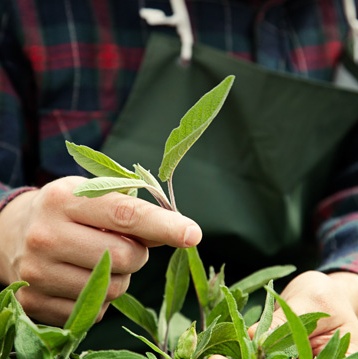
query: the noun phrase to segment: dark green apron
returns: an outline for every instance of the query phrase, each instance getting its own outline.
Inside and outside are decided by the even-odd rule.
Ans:
[[[300,79],[292,76],[269,71],[255,65],[232,58],[217,50],[199,45],[194,46],[193,62],[185,68],[178,63],[179,41],[170,37],[154,35],[149,43],[144,61],[127,104],[102,150],[125,166],[139,163],[156,174],[161,161],[165,140],[187,110],[207,91],[216,85],[227,75],[234,74],[237,78],[224,106],[218,117],[184,158],[174,174],[174,186],[179,210],[197,221],[203,229],[205,235],[216,239],[214,243],[204,241],[203,246],[215,246],[217,251],[220,247],[220,237],[227,236],[233,240],[229,248],[223,248],[230,256],[239,251],[242,245],[269,256],[278,252],[284,247],[300,240],[304,229],[305,220],[311,215],[312,207],[322,194],[337,146],[358,117],[358,93],[338,89],[330,85]]]
[[[121,164],[129,168],[135,163],[139,163],[156,175],[161,161],[165,142],[171,130],[178,125],[182,116],[203,94],[210,90],[228,75],[234,74],[236,79],[228,98],[217,118],[186,155],[174,173],[174,187],[178,207],[181,212],[197,221],[203,230],[204,239],[198,248],[206,267],[214,264],[216,269],[226,262],[226,277],[232,281],[270,264],[304,263],[308,246],[299,247],[307,228],[314,206],[322,195],[326,185],[338,146],[358,117],[358,93],[337,88],[333,85],[315,82],[267,70],[259,66],[232,58],[220,51],[197,44],[194,48],[192,63],[185,67],[179,64],[180,42],[175,38],[154,34],[149,42],[144,60],[129,99],[102,150]],[[149,262],[139,273],[133,276],[129,291],[149,306],[159,306],[163,295],[165,272],[172,249],[162,247],[151,250]],[[128,338],[118,323],[116,331],[111,330],[105,337],[118,336],[118,346],[128,348]],[[90,333],[92,340],[102,329],[107,332],[105,323]],[[151,199],[143,189],[139,196]],[[101,341],[104,349],[108,343]]]

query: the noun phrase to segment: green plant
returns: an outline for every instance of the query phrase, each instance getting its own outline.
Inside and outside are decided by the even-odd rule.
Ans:
[[[35,324],[27,317],[15,296],[16,291],[27,283],[15,282],[0,293],[0,359],[6,359],[13,356],[27,359],[60,358],[156,359],[156,353],[167,359],[200,359],[216,353],[239,359],[283,359],[288,358],[313,359],[308,336],[315,328],[319,319],[328,316],[324,313],[313,313],[297,316],[280,296],[273,290],[273,281],[289,274],[296,269],[292,266],[275,266],[258,271],[229,287],[225,285],[223,266],[217,274],[212,267],[207,274],[196,247],[187,249],[175,249],[168,265],[163,302],[159,313],[145,307],[130,294],[125,294],[111,303],[115,307],[148,333],[146,337],[138,335],[127,329],[133,335],[147,344],[152,351],[144,355],[124,350],[93,351],[76,354],[76,349],[94,323],[102,305],[109,285],[111,265],[109,251],[104,253],[77,301],[73,311],[63,329]],[[180,160],[205,130],[218,113],[226,98],[234,80],[234,76],[229,76],[197,102],[182,119],[178,128],[174,129],[168,138],[159,172],[160,179],[168,184],[169,199],[154,176],[138,164],[130,171],[103,154],[86,147],[67,142],[68,151],[80,165],[97,177],[88,180],[74,190],[76,195],[94,197],[114,191],[136,196],[138,188],[146,188],[163,207],[172,210],[177,210],[172,183],[173,173]],[[254,309],[242,314],[251,293],[262,287],[266,288],[267,295],[257,331],[252,340],[247,333],[247,325],[257,319]],[[340,338],[337,331],[317,359],[344,359],[350,340],[349,333]],[[190,284],[190,276],[196,291],[200,313],[199,323],[184,316],[181,312]],[[287,323],[275,329],[270,329],[275,299],[280,304],[287,318]],[[358,358],[358,353],[346,358],[352,359]],[[16,353],[10,353],[14,346]]]

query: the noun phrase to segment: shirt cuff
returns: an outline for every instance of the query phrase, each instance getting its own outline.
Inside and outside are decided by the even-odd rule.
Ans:
[[[37,189],[39,188],[35,187],[25,186],[27,187],[21,187],[14,189],[10,189],[1,193],[0,196],[0,210],[1,212],[8,203],[9,203],[18,196],[23,193],[26,192]]]
[[[354,187],[340,192],[323,201],[318,208],[318,223],[317,236],[319,241],[322,257],[321,263],[317,269],[324,272],[343,271],[348,271],[358,273],[358,187]]]

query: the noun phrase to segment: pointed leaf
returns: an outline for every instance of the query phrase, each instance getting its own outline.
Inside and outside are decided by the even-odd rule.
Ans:
[[[163,159],[159,169],[159,177],[163,182],[168,181],[176,167],[185,154],[207,128],[216,116],[221,108],[230,90],[234,80],[234,76],[228,76],[218,85],[202,97],[184,116],[181,120],[179,126],[173,130],[166,141]]]
[[[66,140],[66,146],[69,153],[79,165],[95,176],[116,177],[139,179],[140,177],[133,172],[123,167],[109,157],[102,153],[98,151],[94,150],[87,146],[81,145],[77,145]]]
[[[166,305],[166,319],[168,323],[171,318],[175,313],[180,311],[182,307],[188,290],[190,277],[189,276],[189,269],[188,256],[186,250],[180,248],[175,250],[170,260],[166,274],[165,296],[164,298]]]
[[[111,267],[111,261],[109,252],[107,250],[93,270],[87,284],[81,292],[75,304],[73,311],[65,324],[64,329],[69,329],[74,337],[81,339],[94,323],[99,314],[105,299],[110,281]]]
[[[231,291],[232,289],[240,288],[244,292],[251,293],[267,284],[271,280],[275,280],[281,278],[290,274],[296,270],[296,267],[291,265],[287,265],[283,266],[274,266],[263,269],[253,273],[247,277],[229,287]]]
[[[125,293],[123,295],[111,302],[111,304],[130,319],[135,323],[146,330],[153,338],[156,341],[158,341],[157,320],[155,313],[151,310],[143,306],[139,301],[129,294]]]
[[[210,325],[207,329],[199,333],[198,338],[197,346],[194,355],[194,357],[200,357],[206,350],[211,338],[212,334],[213,331],[216,325],[219,318],[216,318]]]
[[[317,359],[336,359],[336,354],[338,349],[339,343],[339,330],[337,330],[316,358]]]
[[[270,292],[271,292],[281,307],[287,319],[288,324],[291,330],[293,339],[297,349],[300,359],[312,359],[312,351],[310,343],[308,337],[307,331],[303,323],[300,318],[296,315],[284,300],[272,289],[266,286],[265,288]]]
[[[180,313],[175,313],[171,319],[168,332],[168,349],[173,352],[177,344],[179,338],[190,325],[191,325],[192,321]]]
[[[111,177],[99,177],[90,179],[78,185],[74,191],[75,196],[86,196],[92,198],[101,196],[111,192],[117,192],[126,193],[133,188],[143,188],[148,186],[148,184],[142,180],[138,179],[131,179]]]
[[[228,305],[229,311],[236,333],[237,340],[240,344],[241,356],[243,358],[249,358],[250,352],[249,348],[245,339],[251,341],[246,329],[244,320],[241,314],[237,309],[237,305],[234,297],[228,287],[223,286],[223,291]]]
[[[204,266],[198,252],[197,247],[186,248],[187,251],[189,262],[190,271],[193,281],[198,300],[202,308],[205,308],[208,304],[208,293],[209,289],[208,286],[208,282]]]
[[[11,292],[16,293],[18,289],[19,289],[24,286],[28,286],[29,285],[27,282],[23,281],[17,281],[12,283],[1,291],[0,294],[0,309],[4,308],[5,307],[9,305],[10,299],[9,293]]]
[[[279,351],[282,351],[286,348],[293,346],[294,342],[290,328],[287,322],[282,325],[272,330],[272,331],[267,337],[262,345],[266,354],[271,353]],[[322,318],[330,317],[325,313],[316,312],[318,313],[311,313],[300,315],[299,317],[303,324],[306,329],[308,335],[312,333],[316,329],[318,320]]]
[[[90,352],[82,356],[81,354],[81,359],[133,359],[146,359],[147,357],[143,355],[133,352],[126,350],[103,350],[101,351]]]
[[[348,349],[350,342],[350,337],[351,337],[350,333],[346,333],[340,340],[336,356],[336,359],[341,359],[345,358],[346,353]]]
[[[254,341],[258,342],[261,336],[268,331],[271,325],[273,317],[274,305],[274,297],[271,292],[267,292],[267,294],[264,309],[261,316],[257,329],[254,335]],[[271,280],[268,285],[269,288],[273,289],[273,281]]]
[[[168,354],[163,351],[153,343],[151,342],[146,338],[144,336],[138,335],[128,329],[129,328],[124,327],[123,328],[133,336],[137,338],[146,344],[152,349],[156,352],[160,354],[165,358],[168,359],[172,359]]]
[[[210,337],[208,341],[205,340],[205,345],[199,345],[200,342],[199,339],[202,335],[200,332],[198,339],[198,350],[194,355],[194,359],[199,358],[207,357],[213,354],[219,354],[234,358],[241,358],[240,351],[240,346],[237,340],[237,336],[234,325],[233,323],[224,322],[222,323],[216,324],[213,322],[214,324],[210,331]]]
[[[15,342],[16,356],[19,359],[39,358],[44,359],[53,359],[53,356],[50,352],[46,345],[42,340],[38,334],[38,331],[34,323],[31,322],[29,318],[25,315],[20,315],[18,319],[16,330]]]

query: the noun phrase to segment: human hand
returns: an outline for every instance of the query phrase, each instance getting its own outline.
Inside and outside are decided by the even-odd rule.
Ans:
[[[319,319],[317,328],[309,337],[314,356],[318,354],[328,342],[338,328],[341,336],[347,333],[351,333],[351,342],[347,354],[358,352],[358,321],[357,317],[358,309],[358,275],[353,273],[345,272],[338,272],[327,275],[323,273],[315,271],[308,271],[298,276],[291,281],[281,294],[281,296],[288,304],[295,313],[299,315],[311,312],[323,312],[328,313],[331,317]],[[271,328],[275,328],[287,321],[281,308],[276,307]],[[252,338],[258,324],[257,323],[249,329],[249,334]]]
[[[81,177],[67,177],[47,184],[42,189],[26,192],[18,196],[6,206],[0,214],[0,282],[7,284],[19,280],[24,280],[30,283],[29,287],[21,288],[16,296],[29,316],[41,322],[51,325],[63,325],[71,312],[76,299],[87,281],[92,270],[105,250],[109,249],[112,259],[112,275],[107,297],[98,320],[103,316],[111,300],[115,299],[127,290],[131,274],[139,270],[148,260],[148,247],[167,244],[176,247],[189,247],[197,244],[201,238],[201,230],[195,222],[178,213],[172,212],[140,199],[117,193],[110,193],[102,197],[91,199],[84,197],[77,197],[73,195],[74,188],[86,179]]]

